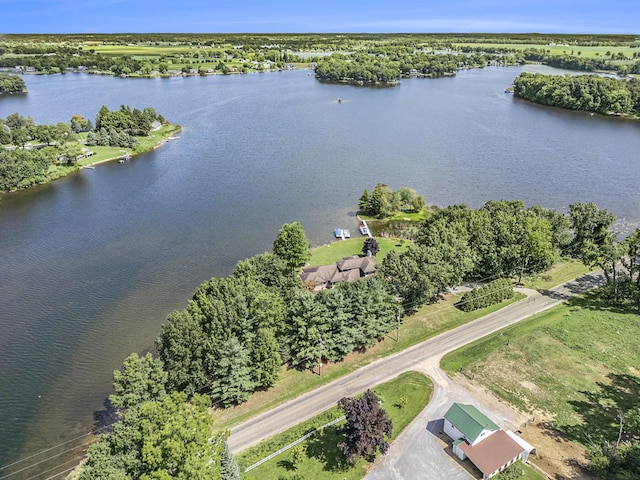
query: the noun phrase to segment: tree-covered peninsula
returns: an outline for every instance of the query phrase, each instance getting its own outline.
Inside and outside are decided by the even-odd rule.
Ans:
[[[485,290],[477,289],[470,299],[493,303],[495,294],[509,293],[522,274],[546,271],[560,256],[579,258],[587,265],[603,268],[608,283],[599,291],[603,301],[614,307],[637,311],[640,307],[640,280],[637,260],[640,253],[640,230],[620,242],[610,230],[616,216],[592,203],[574,203],[566,215],[536,206],[526,208],[522,201],[490,201],[477,210],[456,204],[434,212],[423,221],[415,242],[404,253],[391,252],[383,259],[377,272],[371,278],[337,283],[332,289],[308,290],[299,277],[300,265],[309,259],[309,242],[300,223],[284,224],[273,244],[273,250],[239,262],[230,277],[210,279],[198,287],[185,309],[170,313],[156,340],[158,356],[133,354],[124,361],[123,370],[114,372],[114,394],[109,398],[121,421],[91,449],[81,479],[103,478],[110,473],[137,476],[171,473],[177,478],[195,478],[211,469],[224,469],[225,436],[204,414],[204,407],[227,408],[244,402],[254,392],[276,387],[280,378],[295,370],[312,372],[324,363],[340,363],[353,351],[363,352],[400,327],[402,311],[409,312],[427,303],[437,303],[440,295],[465,280],[491,282]],[[140,441],[141,423],[168,433],[165,439],[151,436]],[[184,449],[162,449],[163,442],[172,443],[177,435],[188,439]],[[378,190],[390,198],[400,197],[380,183]],[[215,432],[208,443],[203,440],[213,427]],[[193,427],[183,431],[183,423]],[[143,453],[152,449],[154,456]]]
[[[139,109],[122,106],[118,111],[111,111],[103,105],[94,122],[79,115],[73,115],[70,122],[60,122],[50,125],[37,125],[31,117],[24,117],[15,112],[4,119],[0,118],[0,192],[12,191],[43,183],[65,175],[81,167],[124,156],[128,157],[153,149],[167,137],[179,130],[178,126],[168,124],[165,119],[152,108]]]
[[[567,75],[563,76],[526,73],[520,74],[514,81],[514,96],[545,105],[554,106],[567,109],[589,111],[603,114],[630,115],[638,116],[640,112],[640,79],[618,79],[593,75]]]

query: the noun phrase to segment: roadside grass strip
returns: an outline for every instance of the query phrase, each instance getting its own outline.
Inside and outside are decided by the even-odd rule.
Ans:
[[[319,432],[328,427],[330,427],[346,419],[344,415],[336,419],[323,425],[315,430],[314,430],[293,442],[250,466],[245,469],[245,473],[250,471],[268,461],[274,458],[284,452],[297,445]]]
[[[255,480],[267,478],[288,480],[314,478],[320,478],[328,480],[358,480],[364,477],[370,465],[366,460],[360,460],[354,465],[348,465],[337,445],[344,440],[344,436],[338,429],[345,418],[340,409],[334,407],[313,418],[287,430],[247,450],[236,457],[246,480]],[[413,371],[404,373],[392,380],[372,388],[393,423],[393,432],[389,442],[393,441],[429,402],[433,389],[431,381],[422,374]],[[270,461],[278,457],[278,461]]]

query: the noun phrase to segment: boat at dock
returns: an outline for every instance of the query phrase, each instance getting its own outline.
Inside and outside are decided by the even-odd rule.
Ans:
[[[334,231],[335,238],[339,238],[343,240],[347,239],[345,238],[350,238],[350,230],[347,229],[335,228]]]
[[[367,224],[365,220],[362,220],[360,225],[359,228],[360,233],[363,235],[370,237],[372,236],[369,229]]]

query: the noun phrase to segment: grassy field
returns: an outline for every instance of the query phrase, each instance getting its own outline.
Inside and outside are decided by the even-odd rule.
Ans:
[[[548,51],[554,55],[563,55],[580,56],[586,58],[598,58],[603,59],[610,57],[605,54],[609,52],[614,55],[621,53],[630,58],[637,52],[637,48],[632,48],[629,46],[592,46],[570,45],[556,45],[534,44],[512,44],[490,43],[458,43],[453,46],[460,47],[465,46],[491,48],[509,48],[518,51],[529,49],[538,49]]]
[[[345,463],[337,445],[344,437],[337,431],[340,424],[323,429],[302,443],[302,458],[296,465],[293,460],[292,450],[287,451],[245,474],[244,479],[309,479],[316,478],[341,480],[346,479],[353,480],[363,478],[370,463],[362,460],[352,467]],[[433,387],[429,379],[416,372],[406,372],[390,382],[379,385],[372,389],[381,401],[382,408],[386,410],[394,425],[392,439],[398,435],[428,403]],[[296,440],[308,432],[316,429],[332,420],[340,417],[343,413],[335,406],[326,412],[246,451],[237,458],[241,470]],[[406,402],[402,405],[401,397],[406,397]]]
[[[315,266],[331,264],[340,260],[345,256],[362,255],[362,248],[366,237],[361,237],[358,232],[358,237],[344,240],[338,240],[329,244],[312,249],[312,255],[308,266]],[[382,238],[376,238],[380,249],[379,253],[376,256],[376,260],[379,264],[391,250],[406,251],[411,243],[410,241]]]
[[[517,478],[520,480],[545,480],[545,477],[527,465],[521,462],[517,462],[502,473],[498,474],[495,478],[496,480],[500,480],[504,478]]]
[[[640,393],[640,344],[636,341],[640,334],[640,316],[636,313],[615,310],[601,304],[594,293],[586,295],[489,336],[446,356],[441,365],[450,373],[463,372],[521,410],[549,418],[553,429],[566,438],[584,445],[602,438],[615,440],[617,436],[617,414],[637,404]]]

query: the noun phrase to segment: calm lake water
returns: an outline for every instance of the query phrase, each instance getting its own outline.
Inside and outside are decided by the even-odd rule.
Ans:
[[[70,467],[81,453],[79,436],[91,430],[110,391],[112,373],[129,353],[149,350],[169,311],[183,308],[196,287],[209,277],[228,275],[238,260],[269,250],[281,224],[300,220],[314,246],[330,242],[334,226],[358,230],[353,211],[363,190],[384,181],[394,189],[404,185],[416,189],[431,204],[465,203],[474,208],[491,199],[518,199],[563,211],[574,201],[593,201],[617,214],[626,230],[640,224],[640,123],[537,106],[504,93],[521,68],[491,68],[459,72],[455,78],[403,80],[396,88],[373,89],[320,83],[306,71],[224,76],[145,80],[80,75],[26,76],[29,95],[0,98],[0,118],[17,111],[41,124],[68,121],[76,112],[92,119],[103,104],[114,110],[124,104],[139,108],[152,106],[171,121],[184,126],[180,139],[123,164],[107,163],[31,190],[0,196],[0,465],[7,465],[65,442],[70,442],[0,471],[0,478],[66,450],[72,450],[40,466],[49,469],[70,460],[49,475]],[[36,470],[27,469],[9,478],[31,478]],[[551,72],[543,67],[524,67],[528,70]]]

